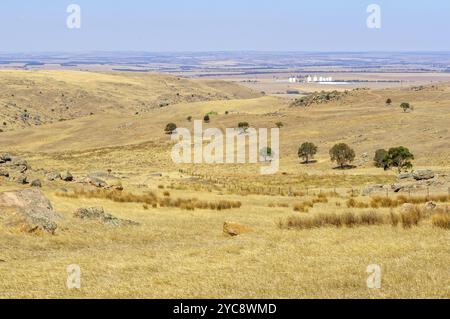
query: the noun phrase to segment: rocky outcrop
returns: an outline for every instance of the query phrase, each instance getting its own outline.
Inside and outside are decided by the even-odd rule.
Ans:
[[[104,212],[104,209],[101,207],[93,207],[89,208],[80,208],[75,211],[74,217],[87,220],[93,220],[98,221],[102,223],[114,226],[128,226],[126,225],[135,226],[140,224],[130,220],[120,219],[110,214]]]
[[[414,171],[412,175],[415,180],[427,180],[432,179],[436,176],[435,175],[433,171],[428,169],[423,169],[425,170],[418,170]]]

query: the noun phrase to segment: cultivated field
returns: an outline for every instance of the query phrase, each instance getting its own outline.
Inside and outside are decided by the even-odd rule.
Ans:
[[[233,83],[216,80],[190,80],[168,75],[61,71],[0,71],[0,121],[5,123],[0,134],[0,154],[7,153],[27,161],[27,170],[19,174],[5,162],[0,169],[9,170],[9,176],[0,176],[0,192],[31,188],[30,182],[39,179],[42,191],[62,218],[53,234],[41,229],[25,232],[23,227],[12,227],[3,216],[2,198],[0,193],[0,297],[93,298],[395,298],[450,298],[449,204],[450,168],[450,84],[444,82],[426,86],[352,90],[326,102],[305,107],[293,105],[291,100],[265,95]],[[260,175],[260,164],[174,164],[171,158],[172,140],[163,130],[168,122],[192,130],[194,124],[186,118],[199,121],[209,112],[210,120],[203,128],[235,128],[242,120],[257,128],[272,128],[280,121],[280,170],[275,175]],[[396,170],[383,170],[372,165],[375,150],[406,146],[415,156],[413,170],[433,170],[434,177],[418,180],[412,177],[398,179]],[[354,149],[356,156],[352,169],[339,169],[330,161],[329,148],[338,143],[345,143]],[[73,214],[78,208],[100,207],[115,217],[140,223],[115,225],[98,219],[80,219]],[[299,145],[307,141],[315,143],[319,149],[312,163],[303,165],[297,155]],[[367,288],[367,266],[380,264],[382,271],[381,289]],[[67,266],[73,264],[81,267],[81,289],[67,289]],[[48,177],[55,172],[71,171],[72,180]],[[224,232],[224,222],[238,223],[237,231]],[[405,113],[400,107],[401,102],[411,103],[413,110]],[[29,184],[16,182],[25,173]]]

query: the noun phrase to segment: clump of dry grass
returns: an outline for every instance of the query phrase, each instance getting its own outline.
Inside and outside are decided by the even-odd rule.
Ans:
[[[268,207],[273,208],[278,207],[285,208],[289,207],[289,204],[287,203],[276,203],[272,202],[268,204]]]
[[[301,212],[306,213],[310,211],[308,210],[314,206],[314,203],[310,201],[304,201],[306,202],[298,203],[294,204],[293,207],[294,211],[299,212]]]
[[[450,214],[448,213],[437,213],[432,216],[432,222],[433,226],[441,228],[450,230]]]
[[[444,202],[450,202],[450,195],[442,195],[420,196],[413,196],[409,197],[402,195],[400,195],[395,198],[382,197],[378,196],[372,198],[370,205],[373,208],[381,208],[379,207],[387,208],[394,208],[406,203],[417,204],[425,203],[429,201],[439,202],[443,203]]]
[[[379,225],[385,222],[383,215],[375,212],[370,212],[358,214],[348,212],[343,214],[329,213],[324,213],[311,216],[293,216],[289,217],[285,220],[280,220],[278,224],[279,228],[285,228],[290,229],[294,228],[299,229],[308,229],[332,226],[339,228],[344,226],[351,227],[369,225]]]
[[[354,199],[355,198],[349,198],[351,199],[347,200],[346,204],[348,208],[367,208],[370,206],[367,203],[359,202]]]
[[[106,190],[100,189],[92,191],[87,191],[78,189],[71,193],[57,193],[58,196],[70,198],[80,198],[78,197],[105,199],[111,200],[115,202],[128,203],[145,203],[144,209],[148,209],[150,204],[153,208],[162,207],[175,207],[187,210],[202,209],[222,210],[226,209],[239,208],[243,205],[240,201],[235,201],[221,200],[217,202],[211,202],[199,200],[195,198],[183,199],[179,198],[175,199],[170,198],[170,193],[165,192],[165,197],[161,198],[152,192],[148,192],[141,194],[136,194],[112,190]]]

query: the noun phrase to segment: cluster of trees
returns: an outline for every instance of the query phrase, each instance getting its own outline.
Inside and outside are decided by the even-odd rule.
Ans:
[[[410,152],[408,148],[402,146],[398,146],[400,147],[391,148],[387,151],[384,149],[380,149],[375,152],[374,163],[376,167],[382,168],[386,170],[393,167],[398,169],[399,174],[403,170],[407,170],[412,168],[412,164],[411,161],[414,160],[414,155]]]
[[[330,158],[332,162],[336,162],[341,168],[343,168],[353,162],[355,158],[355,154],[354,150],[344,143],[340,143],[333,146],[329,151]],[[303,159],[303,163],[307,164],[311,162],[311,161],[317,153],[318,147],[314,143],[310,142],[305,142],[299,147],[298,152],[298,157]]]
[[[384,149],[380,149],[375,152],[374,161],[375,166],[386,170],[392,168],[397,168],[399,173],[404,170],[412,169],[412,160],[414,160],[414,155],[410,152],[408,148],[401,146],[397,147],[391,148],[387,151]],[[355,157],[355,151],[345,143],[340,143],[333,146],[329,151],[330,158],[332,162],[336,162],[340,168],[344,168],[354,161]],[[306,142],[299,147],[298,154],[299,158],[303,159],[303,163],[309,164],[316,154],[317,154],[318,148],[314,143]]]
[[[400,146],[391,148],[388,150],[382,149],[378,149],[375,153],[373,161],[375,166],[386,170],[392,168],[397,168],[398,172],[412,168],[412,160],[414,160],[414,156],[407,147]],[[329,151],[330,158],[332,162],[336,162],[340,168],[344,168],[350,165],[356,157],[355,152],[351,147],[344,143],[337,143]],[[304,160],[302,162],[309,165],[318,151],[318,147],[313,142],[305,142],[298,148],[298,157]],[[260,150],[260,155],[266,160],[272,156],[273,154],[272,150],[268,147]],[[175,123],[168,123],[165,128],[165,134],[172,134],[176,131],[177,127]],[[238,122],[238,129],[245,133],[248,129],[250,127],[248,122]],[[205,122],[209,121],[209,116],[205,115]],[[192,118],[188,117],[189,122]]]

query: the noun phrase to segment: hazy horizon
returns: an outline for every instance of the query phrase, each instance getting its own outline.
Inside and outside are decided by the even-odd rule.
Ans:
[[[236,0],[224,2],[212,2],[204,0],[194,0],[187,3],[179,0],[149,2],[140,0],[130,3],[122,1],[112,3],[104,0],[92,1],[82,0],[62,1],[44,0],[39,2],[3,0],[0,4],[0,36],[2,40],[0,52],[70,52],[74,53],[85,52],[233,52],[237,51],[270,52],[450,52],[450,44],[445,40],[445,31],[450,29],[450,22],[446,16],[450,9],[450,1],[437,0],[431,5],[424,1],[351,0],[343,2],[320,0],[315,2],[286,0],[281,3],[269,0],[240,2]],[[366,21],[370,14],[366,10],[370,4],[378,4],[381,10],[381,24],[379,29],[367,27]],[[71,4],[77,4],[81,9],[81,24],[79,29],[67,27],[68,12],[67,7]]]

